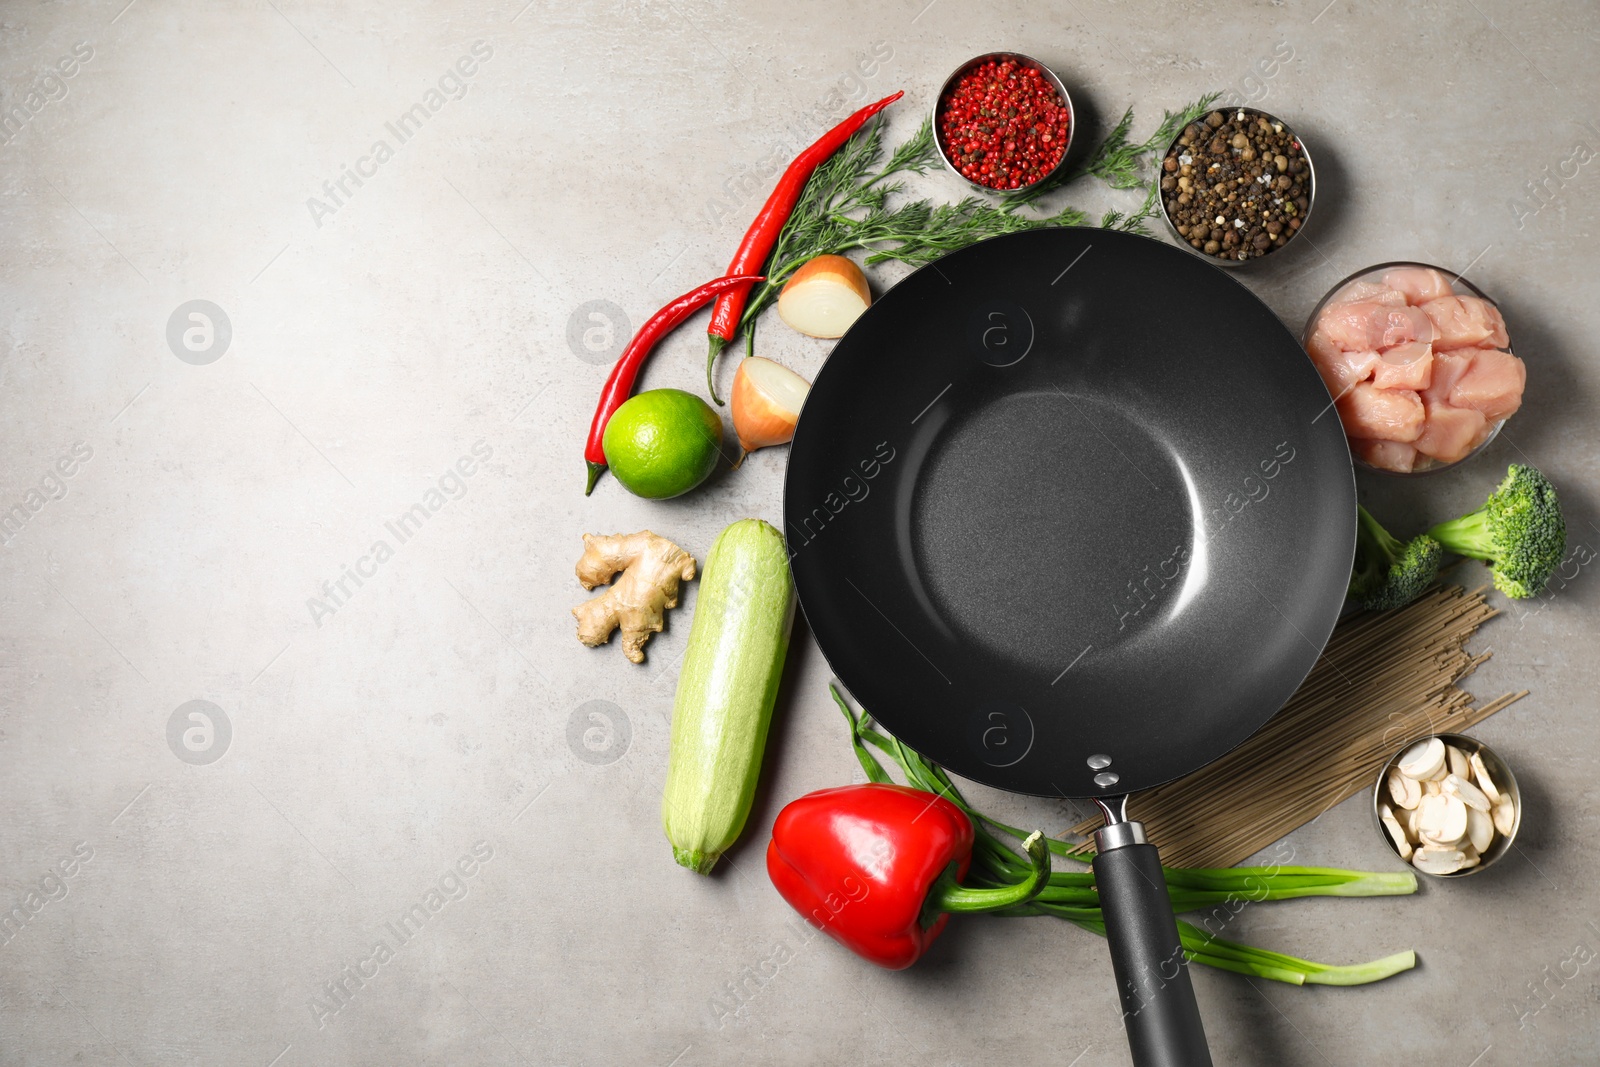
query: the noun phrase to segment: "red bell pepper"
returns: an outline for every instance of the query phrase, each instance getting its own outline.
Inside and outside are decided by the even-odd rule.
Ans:
[[[1023,842],[1034,868],[1022,882],[993,889],[960,885],[970,865],[975,833],[968,816],[954,804],[934,794],[899,785],[878,783],[819,790],[790,803],[778,815],[767,854],[768,874],[781,895],[813,925],[859,955],[889,969],[903,969],[917,960],[942,931],[951,912],[991,911],[1027,903],[1046,886],[1050,872],[1049,852],[1040,832]]]

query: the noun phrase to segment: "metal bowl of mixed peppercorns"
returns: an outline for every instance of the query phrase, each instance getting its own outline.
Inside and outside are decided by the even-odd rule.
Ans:
[[[1272,115],[1246,108],[1216,110],[1184,128],[1163,156],[1159,198],[1163,216],[1184,246],[1222,267],[1245,266],[1284,248],[1301,232],[1311,212],[1315,191],[1314,167],[1302,141],[1286,123]]]
[[[991,192],[1016,192],[1036,186],[1054,176],[1064,164],[1075,126],[1072,102],[1064,84],[1052,70],[1034,58],[1016,52],[991,52],[966,61],[949,76],[935,100],[932,117],[935,139],[941,158],[954,173],[976,186]]]

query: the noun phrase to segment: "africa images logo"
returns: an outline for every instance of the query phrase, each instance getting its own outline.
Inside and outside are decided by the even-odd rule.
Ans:
[[[383,126],[388,136],[375,139],[366,154],[357,158],[353,167],[341,164],[340,174],[322,184],[322,197],[312,196],[305,202],[313,222],[320,230],[324,219],[337,213],[368,180],[377,177],[379,167],[393,158],[398,148],[413,138],[430,118],[442,110],[448,102],[463,98],[470,89],[469,81],[493,55],[493,47],[479,39],[470,46],[470,54],[459,57],[416,102]]]
[[[0,105],[0,143],[8,145],[22,132],[33,119],[49,105],[65,99],[70,91],[67,81],[75,77],[95,55],[93,46],[88,41],[79,41],[73,48],[70,54],[61,56],[53,68],[48,68],[23,90],[11,93],[9,101]]]
[[[37,487],[28,487],[12,502],[0,501],[0,545],[8,546],[34,516],[49,503],[66,497],[69,491],[67,480],[76,475],[94,454],[94,449],[82,440],[71,445],[70,451],[64,450],[44,472]]]
[[[322,596],[307,597],[306,604],[312,620],[319,628],[349,602],[357,590],[379,573],[379,568],[396,554],[396,550],[416,536],[428,520],[445,508],[449,502],[465,496],[468,490],[468,481],[493,454],[493,447],[480,438],[470,447],[471,455],[462,455],[436,479],[436,483],[425,491],[418,502],[412,504],[395,518],[384,523],[384,530],[395,539],[393,546],[384,536],[376,539],[365,554],[358,557],[353,566],[342,563],[339,577],[322,582]]]
[[[387,935],[375,939],[368,953],[352,963],[347,963],[308,1000],[308,1006],[319,1030],[349,1006],[360,991],[379,974],[381,969],[395,958],[398,950],[417,938],[426,924],[449,905],[466,897],[471,889],[471,882],[494,857],[494,848],[488,841],[478,840],[440,875],[421,897],[414,900],[394,919],[385,922],[383,928]]]

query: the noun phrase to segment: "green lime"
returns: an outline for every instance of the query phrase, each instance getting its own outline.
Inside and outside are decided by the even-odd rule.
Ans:
[[[722,420],[702,398],[678,389],[664,388],[643,392],[627,400],[613,413],[604,431],[603,448],[609,468],[625,488],[636,495],[654,500],[679,496],[701,484],[714,471],[722,444]]]

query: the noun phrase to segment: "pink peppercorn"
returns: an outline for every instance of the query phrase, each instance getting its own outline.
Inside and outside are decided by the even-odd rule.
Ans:
[[[974,183],[997,189],[1017,189],[1035,183],[1049,174],[1062,159],[1070,130],[1070,113],[1056,88],[1038,67],[1008,59],[987,61],[963,75],[941,101],[936,132],[947,155],[958,171]]]

